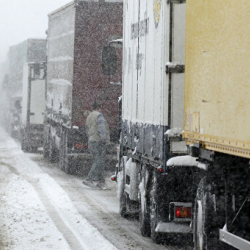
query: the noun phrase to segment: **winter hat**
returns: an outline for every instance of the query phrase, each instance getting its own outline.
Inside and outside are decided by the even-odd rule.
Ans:
[[[101,108],[101,104],[96,100],[92,103],[91,107],[92,105],[93,110],[97,110],[97,109]]]

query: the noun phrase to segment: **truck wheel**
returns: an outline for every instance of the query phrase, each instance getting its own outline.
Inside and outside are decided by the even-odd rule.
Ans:
[[[122,217],[125,218],[127,217],[127,198],[123,190],[123,194],[122,192],[119,203],[119,212]]]
[[[21,150],[24,150],[22,151],[27,152],[28,148],[25,142],[25,134],[22,130],[21,135]]]
[[[156,174],[154,171],[154,175],[152,179],[152,185],[150,201],[150,222],[151,234],[151,238],[156,244],[160,244],[160,239],[159,232],[158,234],[155,230],[159,221],[158,215],[157,198],[157,185]]]
[[[47,130],[49,129],[44,129],[43,140],[43,157],[46,159],[50,158],[49,157],[49,141],[51,140],[48,140],[49,136],[47,136],[51,133]]]
[[[198,187],[195,201],[193,221],[194,229],[194,235],[193,233],[194,241],[194,249],[197,250],[219,250],[217,249],[224,250],[224,245],[219,240],[219,227],[223,227],[223,223],[220,225],[223,220],[221,216],[216,213],[215,208],[223,207],[223,204],[221,204],[223,201],[222,197],[218,197],[217,196],[215,200],[215,194],[210,193],[209,189],[211,189],[207,183],[206,176],[200,182]]]
[[[118,178],[118,184],[117,182],[119,193],[119,211],[120,215],[124,218],[126,218],[128,214],[127,212],[128,202],[129,204],[128,198],[125,193],[125,166],[126,162],[125,157],[122,157],[121,168],[122,170],[120,172],[121,178]]]
[[[73,163],[72,165],[72,160],[70,159],[68,154],[66,151],[64,161],[64,168],[66,173],[72,175],[76,174],[75,173],[75,169]]]
[[[73,164],[73,160],[69,157],[68,150],[67,138],[67,134],[66,130],[63,134],[63,157],[62,162],[63,160],[63,165],[62,167],[64,171],[68,174],[72,175],[75,174],[75,168]]]
[[[32,153],[37,153],[38,152],[38,148],[36,147],[31,147],[30,149]]]
[[[22,139],[21,144],[21,150],[23,150],[25,152],[29,151],[28,150],[26,145]]]
[[[64,150],[65,152],[64,145],[64,133],[60,141],[59,157],[59,166],[61,170],[65,171],[64,166]]]
[[[51,138],[50,137],[49,148],[49,158],[50,162],[54,163],[57,162],[57,157],[56,150],[53,139]]]
[[[43,147],[43,157],[47,159],[49,158],[49,147],[47,142],[45,141],[44,140]]]
[[[139,218],[139,225],[141,233],[143,236],[148,237],[151,235],[150,222],[150,212],[148,207],[147,197],[146,192],[147,194],[147,184],[146,173],[146,169],[147,168],[143,167],[142,174],[142,179],[140,185],[140,194],[139,192],[140,197]]]
[[[122,195],[121,194],[119,205],[120,205],[119,208],[120,215],[124,218],[126,218],[130,215],[134,213],[131,210],[131,201],[129,197],[125,193],[124,191]]]

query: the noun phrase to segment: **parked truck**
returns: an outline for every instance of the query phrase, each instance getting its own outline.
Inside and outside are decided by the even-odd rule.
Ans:
[[[102,111],[109,125],[111,137],[113,143],[118,141],[118,98],[121,94],[121,49],[108,46],[114,40],[122,38],[122,20],[123,0],[118,0],[114,1],[106,0],[93,1],[89,0],[75,0],[53,12],[49,14],[49,22],[47,42],[47,81],[45,121],[44,140],[44,156],[49,158],[52,161],[59,161],[60,168],[70,174],[82,174],[87,171],[91,165],[88,161],[90,156],[87,150],[87,139],[85,129],[85,123],[87,116],[91,110],[91,105],[96,99],[102,106]],[[112,68],[107,67],[105,62],[109,59],[105,56],[108,50],[112,50],[113,54],[112,58],[113,64]]]
[[[43,63],[30,63],[24,64],[23,75],[23,79],[22,86],[23,84],[22,99],[22,103],[21,126],[21,148],[25,151],[37,151],[39,147],[43,147],[43,134],[44,120],[45,98],[45,62]]]
[[[22,108],[23,81],[25,65],[30,62],[35,63],[41,63],[46,61],[46,39],[40,39],[30,38],[16,45],[11,46],[9,49],[7,63],[7,72],[4,85],[4,89],[7,96],[6,97],[8,103],[7,105],[6,116],[5,124],[6,122],[9,131],[13,137],[20,139],[21,124]]]
[[[250,153],[250,136],[249,132],[250,122],[249,114],[250,88],[249,82],[250,66],[249,54],[250,50],[250,33],[248,25],[250,21],[250,2],[242,0],[236,2],[232,0],[224,1],[213,0],[207,1],[188,0],[187,5],[186,33],[185,107],[184,112],[184,136],[189,147],[191,155],[197,159],[198,164],[203,164],[204,168],[200,174],[200,181],[193,204],[193,217],[194,241],[195,249],[228,249],[232,247],[243,250],[250,250],[250,169],[249,165]]]
[[[118,195],[120,206],[120,214],[125,217],[131,214],[139,213],[139,224],[142,235],[151,237],[155,242],[160,242],[161,235],[167,233],[172,235],[179,234],[191,236],[192,230],[190,226],[192,210],[193,187],[188,184],[193,181],[194,172],[191,167],[192,166],[199,171],[196,162],[188,155],[188,164],[183,166],[182,162],[171,161],[173,156],[187,155],[187,148],[182,138],[184,94],[185,14],[185,1],[135,0],[124,0],[123,65],[122,113],[121,122],[121,132],[117,172],[113,179],[117,179]]]

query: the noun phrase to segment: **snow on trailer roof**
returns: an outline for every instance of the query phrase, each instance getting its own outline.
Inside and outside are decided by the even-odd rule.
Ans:
[[[68,2],[70,3],[64,5],[57,9],[49,13],[48,16],[50,16],[57,13],[58,12],[59,12],[64,9],[76,3],[77,1],[73,0],[75,1]],[[104,0],[104,2],[109,3],[123,3],[123,0]],[[95,2],[97,3],[101,1],[99,0],[78,0],[79,3],[80,2]]]
[[[41,38],[40,36],[40,38],[38,37],[34,38],[36,37],[32,37],[27,39],[28,40],[46,40],[46,37]]]
[[[64,5],[57,9],[49,13],[48,16],[50,16],[57,13],[58,12],[74,4],[75,2],[76,1],[73,1],[69,2],[70,3]]]
[[[32,38],[28,38],[18,43],[10,45],[10,48],[15,47],[23,43],[30,41],[35,41],[33,40],[37,41],[39,40],[42,41],[46,41],[46,40],[45,36],[44,38],[39,37],[41,38],[36,37],[38,38],[30,37]]]
[[[198,158],[187,155],[188,156],[181,156],[173,157],[167,161],[167,166],[171,166],[175,167],[182,166],[192,167],[192,166],[200,168],[200,169],[207,170],[207,165],[202,163],[198,162]]]

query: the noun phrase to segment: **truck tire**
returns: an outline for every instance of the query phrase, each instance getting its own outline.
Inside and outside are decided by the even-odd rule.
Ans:
[[[150,237],[151,233],[150,224],[150,215],[149,202],[146,200],[148,199],[147,194],[148,190],[147,189],[147,180],[146,175],[148,174],[145,166],[144,165],[141,174],[142,178],[141,179],[139,197],[140,195],[139,202],[140,200],[139,213],[139,227],[142,235],[146,237]]]
[[[28,152],[28,147],[25,141],[25,135],[24,131],[21,131],[21,150],[25,151],[23,152]]]
[[[128,194],[127,196],[123,190],[122,196],[121,194],[119,205],[119,209],[120,215],[124,218],[128,218],[128,216],[130,216],[134,214],[134,211],[130,208],[132,207],[130,197],[129,199]]]
[[[66,173],[71,175],[75,174],[76,170],[74,165],[73,164],[73,160],[69,157],[68,150],[67,133],[67,131],[66,130],[63,134],[62,139],[62,160],[61,158],[62,164],[62,170],[66,172]]]
[[[223,197],[215,197],[215,194],[212,194],[210,190],[211,190],[210,186],[207,183],[207,179],[205,176],[200,182],[197,191],[195,202],[193,219],[194,231],[193,237],[194,243],[194,250],[216,250],[220,249],[221,250],[225,249],[223,243],[219,241],[219,227],[223,227],[223,220],[222,216],[216,213],[215,208],[223,207]]]
[[[54,163],[58,161],[58,158],[55,146],[55,142],[54,142],[53,138],[50,137],[49,146],[49,159],[51,163]]]
[[[49,140],[50,142],[49,138],[50,132],[47,125],[46,127],[45,125],[44,129],[43,140],[43,157],[46,159],[50,158],[49,157]]]
[[[75,167],[74,167],[72,159],[70,159],[68,154],[66,151],[64,161],[64,168],[66,173],[72,175],[76,174],[75,173]]]
[[[122,174],[122,178],[121,183],[118,183],[118,188],[120,184],[120,188],[119,193],[120,191],[119,198],[119,211],[120,215],[124,218],[126,218],[128,214],[129,198],[126,196],[125,191],[125,166],[126,162],[125,157],[122,157],[121,161],[121,169],[123,169],[119,172]]]
[[[64,145],[64,133],[63,133],[60,141],[59,156],[59,166],[61,170],[65,171],[64,166],[64,153],[65,155],[64,150],[65,152]]]
[[[38,151],[38,147],[30,147],[30,152],[35,153],[39,152]]]
[[[29,151],[28,150],[28,148],[23,140],[21,142],[21,150],[23,150],[25,152]]]
[[[122,217],[125,218],[127,217],[127,201],[128,203],[127,198],[123,190],[123,194],[122,192],[119,202],[119,212]]]
[[[152,184],[152,188],[150,194],[151,194],[150,201],[150,222],[151,234],[151,238],[156,244],[160,244],[160,239],[159,232],[158,234],[155,230],[159,221],[158,214],[157,197],[157,179],[156,172],[153,173]]]
[[[43,147],[43,157],[46,159],[50,158],[49,157],[49,147],[48,142],[44,140]]]

